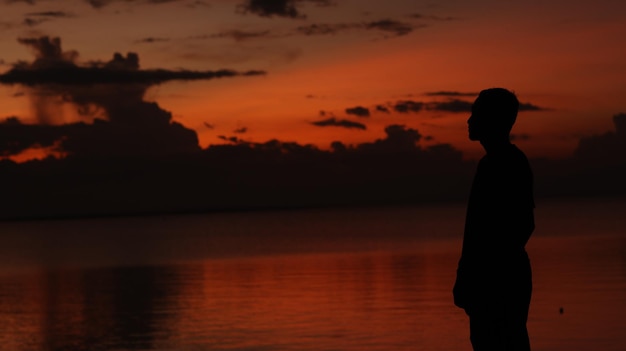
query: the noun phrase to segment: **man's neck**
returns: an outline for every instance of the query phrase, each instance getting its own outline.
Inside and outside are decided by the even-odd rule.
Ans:
[[[507,149],[512,145],[508,136],[505,137],[488,139],[484,140],[480,140],[481,145],[482,145],[488,155],[496,155]]]

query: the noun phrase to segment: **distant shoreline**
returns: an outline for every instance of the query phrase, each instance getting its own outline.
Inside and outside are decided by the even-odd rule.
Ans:
[[[451,205],[465,205],[465,199],[458,199],[436,200],[429,199],[430,200],[407,202],[349,203],[332,203],[324,205],[319,204],[305,205],[251,206],[212,208],[204,208],[164,211],[142,211],[124,212],[73,214],[61,215],[45,215],[0,217],[0,223],[75,220],[117,218],[148,217],[213,214],[234,213],[251,213],[284,212],[312,210],[327,209],[344,209],[353,208],[358,209],[388,207],[396,207],[400,208],[413,207]],[[536,197],[537,202],[542,203],[576,201],[625,202],[626,198],[618,196],[611,197],[603,196],[552,196],[548,197]]]

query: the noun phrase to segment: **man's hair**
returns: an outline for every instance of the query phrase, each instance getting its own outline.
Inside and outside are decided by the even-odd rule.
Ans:
[[[504,88],[490,88],[481,91],[477,99],[479,100],[485,113],[486,112],[496,121],[502,122],[502,125],[508,127],[509,131],[511,129],[516,120],[519,108],[519,101],[514,93]]]

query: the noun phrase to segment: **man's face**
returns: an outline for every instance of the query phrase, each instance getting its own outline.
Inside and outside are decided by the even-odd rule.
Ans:
[[[485,137],[488,128],[487,123],[487,117],[486,112],[482,103],[477,99],[472,106],[472,110],[471,115],[467,121],[468,125],[469,139],[473,141],[478,141]]]

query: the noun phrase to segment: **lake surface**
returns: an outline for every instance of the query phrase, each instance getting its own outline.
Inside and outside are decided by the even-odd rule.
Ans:
[[[471,350],[467,317],[452,304],[451,289],[460,252],[464,206],[435,206],[319,210],[30,222],[0,223],[0,350],[288,350]],[[597,201],[539,202],[537,210],[537,229],[528,246],[534,273],[534,292],[528,324],[533,350],[626,350],[626,202]]]

